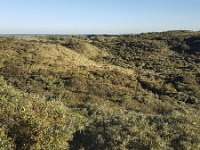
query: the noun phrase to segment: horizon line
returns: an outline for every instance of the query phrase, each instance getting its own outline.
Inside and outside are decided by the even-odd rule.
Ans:
[[[175,32],[173,31],[182,32],[200,32],[200,30],[192,30],[182,29],[179,29],[175,30],[171,30],[155,31],[149,31],[143,32],[127,33],[0,33],[0,36],[21,36],[34,35],[32,36],[36,35],[43,36],[47,35],[51,35],[64,36],[69,35],[73,36],[74,34],[74,36],[85,35],[133,35],[147,33],[155,33],[170,32]]]

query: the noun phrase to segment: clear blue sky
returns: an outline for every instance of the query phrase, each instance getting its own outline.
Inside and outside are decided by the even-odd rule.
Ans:
[[[133,33],[170,30],[179,29],[200,30],[200,0],[0,0],[0,33],[3,34],[7,33],[20,34],[29,34],[33,33],[37,34],[39,33],[44,34],[48,33],[53,34],[74,34],[105,33],[109,34],[128,33]]]

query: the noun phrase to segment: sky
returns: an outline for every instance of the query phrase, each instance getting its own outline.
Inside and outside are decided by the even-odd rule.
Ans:
[[[0,0],[0,34],[126,34],[147,32],[174,30],[200,30],[200,0]]]

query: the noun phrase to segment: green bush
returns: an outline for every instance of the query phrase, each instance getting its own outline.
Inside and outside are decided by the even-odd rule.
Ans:
[[[1,123],[3,128],[0,128],[0,136],[1,142],[0,144],[2,149],[6,149],[9,147],[14,147],[17,149],[67,149],[69,145],[68,143],[72,138],[74,132],[83,128],[83,123],[85,123],[86,119],[78,114],[71,111],[70,109],[63,105],[63,103],[58,101],[50,101],[48,102],[44,99],[37,96],[24,93],[14,90],[11,86],[7,85],[5,81],[0,77],[0,117]]]
[[[82,147],[86,149],[95,149],[99,150],[104,149],[135,149],[140,150],[147,149],[145,150],[158,149],[199,149],[200,147],[200,128],[198,124],[200,120],[199,116],[195,116],[189,117],[186,115],[177,111],[173,111],[173,112],[165,116],[149,114],[139,114],[133,111],[127,111],[120,107],[116,107],[109,103],[95,102],[90,102],[84,105],[87,110],[89,117],[92,123],[81,132],[77,132],[74,136],[73,142],[71,142],[71,149],[78,149]]]

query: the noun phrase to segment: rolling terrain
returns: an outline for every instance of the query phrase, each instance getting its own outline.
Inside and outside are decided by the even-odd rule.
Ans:
[[[0,148],[4,150],[20,149],[50,149],[61,150],[65,149],[76,150],[82,149],[89,150],[117,149],[150,150],[154,149],[171,150],[196,150],[200,149],[200,32],[186,31],[167,31],[169,32],[146,33],[134,35],[92,35],[70,36],[53,36],[49,35],[41,36],[0,36]]]

